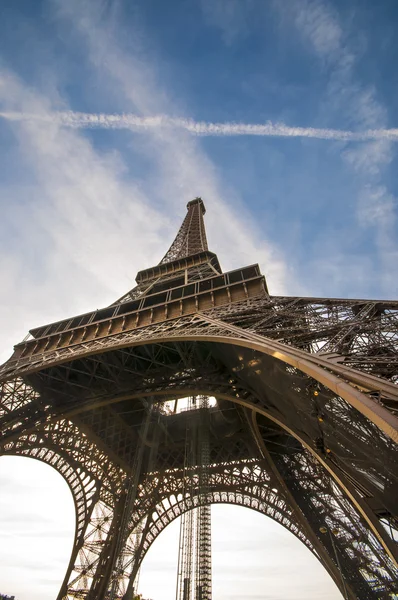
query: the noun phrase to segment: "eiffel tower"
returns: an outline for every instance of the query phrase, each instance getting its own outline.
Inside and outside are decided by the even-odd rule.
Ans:
[[[138,570],[150,545],[171,521],[193,509],[220,502],[246,506],[272,518],[296,536],[320,561],[347,600],[385,600],[398,597],[398,415],[398,301],[271,296],[257,264],[223,273],[216,255],[208,250],[204,223],[205,203],[198,197],[188,203],[186,216],[172,245],[158,265],[138,272],[137,285],[113,304],[102,309],[32,329],[24,341],[16,345],[12,357],[0,368],[1,454],[34,457],[52,466],[64,477],[73,494],[76,510],[76,527],[73,550],[57,600],[131,600]],[[186,460],[187,431],[197,420],[206,426],[207,459]],[[216,404],[200,410],[174,411],[182,398],[216,398]]]

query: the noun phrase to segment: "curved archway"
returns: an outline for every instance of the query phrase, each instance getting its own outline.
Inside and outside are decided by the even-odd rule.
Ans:
[[[92,543],[93,539],[98,540],[97,549],[92,551],[89,559],[92,563],[95,552],[99,553],[102,548],[102,542],[98,541],[99,533],[105,534],[108,521],[111,517],[114,507],[114,498],[121,488],[122,474],[105,453],[92,442],[75,424],[68,420],[62,419],[36,428],[36,432],[20,436],[4,445],[1,454],[5,456],[23,457],[35,459],[50,466],[60,474],[65,481],[73,498],[75,509],[75,529],[74,542],[66,564],[69,562],[61,589],[61,598],[65,593],[66,586],[76,579],[80,579],[81,573],[86,568],[87,558],[86,545]]]
[[[68,486],[74,500],[76,516],[75,544],[84,529],[90,510],[98,495],[98,481],[106,478],[106,472],[107,463],[102,464],[98,461],[96,467],[101,470],[101,477],[91,469],[84,465],[84,455],[92,444],[89,440],[78,441],[77,437],[82,434],[72,422],[65,420],[61,420],[33,433],[19,437],[15,440],[5,445],[1,454],[5,456],[22,456],[35,459],[52,467],[62,476]]]
[[[207,498],[211,504],[227,504],[248,507],[276,521],[294,535],[316,555],[318,555],[312,543],[300,526],[296,516],[281,492],[275,486],[267,471],[258,464],[249,461],[246,465],[234,465],[217,472],[210,472]],[[185,512],[204,505],[204,500],[197,488],[196,493],[184,493],[184,484],[179,480],[174,490],[153,501],[152,505],[146,506],[146,516],[138,522],[133,522],[133,531],[146,531],[134,559],[135,567],[134,571],[137,572],[148,550],[163,530],[172,522]]]
[[[269,597],[278,600],[294,597],[329,600],[337,600],[342,598],[333,581],[315,557],[285,529],[276,522],[253,510],[243,510],[244,507],[220,504],[212,506],[212,528],[213,596],[220,599]],[[143,562],[140,574],[138,589],[145,597],[157,599],[161,597],[165,600],[174,600],[177,568],[179,521],[175,520],[159,536],[149,550]]]

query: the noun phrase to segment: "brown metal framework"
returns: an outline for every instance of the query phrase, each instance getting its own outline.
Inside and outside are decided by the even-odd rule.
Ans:
[[[211,498],[209,486],[210,448],[209,440],[210,428],[209,413],[210,401],[207,396],[189,397],[187,407],[190,413],[185,420],[186,425],[185,434],[185,452],[183,470],[181,478],[185,485],[181,491],[182,499],[197,497],[197,505],[190,510],[182,513],[180,524],[176,600],[211,600],[212,596],[211,561]],[[194,472],[198,472],[198,478],[191,477]],[[174,406],[177,411],[178,405],[178,399]]]
[[[270,296],[257,264],[223,274],[216,255],[208,251],[203,219],[204,207],[201,198],[188,202],[188,213],[173,244],[160,264],[137,274],[137,286],[110,307],[33,329],[0,370],[0,453],[35,457],[55,467],[69,484],[76,506],[76,531],[73,551],[58,600],[131,600],[135,577],[149,546],[169,522],[189,510],[213,501],[245,505],[273,518],[297,536],[320,560],[347,599],[369,600],[398,598],[398,467],[398,357],[398,302]],[[218,405],[208,409],[208,460],[205,473],[202,459],[184,470],[185,433],[192,411],[175,414],[165,410],[165,401],[196,395],[215,396]]]

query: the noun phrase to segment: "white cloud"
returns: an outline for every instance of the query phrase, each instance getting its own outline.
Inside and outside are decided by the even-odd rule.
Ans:
[[[314,0],[301,0],[298,3],[293,1],[288,5],[295,10],[295,16],[296,26],[306,37],[310,39],[317,53],[326,58],[340,51],[341,42],[343,35],[341,27],[338,21],[338,17],[334,13],[333,8],[325,3]]]
[[[383,228],[392,226],[394,224],[395,216],[395,210],[397,203],[393,195],[389,193],[385,186],[381,186],[377,187],[373,186],[369,186],[364,189],[359,207],[358,214],[359,221],[365,225],[372,224],[377,224]]]
[[[292,0],[288,4],[288,12],[303,39],[308,43],[320,60],[327,64],[329,76],[328,95],[324,113],[335,112],[355,130],[387,130],[388,111],[378,99],[377,91],[374,86],[362,84],[356,73],[356,68],[358,57],[352,46],[352,31],[342,23],[336,10],[327,0]],[[357,226],[370,228],[369,236],[373,234],[378,253],[378,259],[388,275],[380,278],[381,292],[389,296],[397,289],[393,279],[398,275],[396,257],[398,250],[395,232],[392,226],[395,220],[396,201],[383,182],[383,170],[393,160],[393,145],[387,135],[343,149],[341,155],[344,161],[351,169],[360,182],[357,200]],[[390,224],[387,228],[385,222],[388,217]]]
[[[118,154],[99,154],[86,139],[77,132],[64,129],[54,122],[30,122],[14,123],[13,130],[19,142],[22,157],[35,173],[36,182],[28,184],[22,206],[12,187],[2,189],[3,213],[18,233],[21,244],[19,253],[12,254],[8,251],[8,261],[2,264],[3,293],[1,300],[3,307],[2,313],[3,345],[21,340],[12,338],[22,323],[27,327],[92,308],[96,305],[110,302],[133,285],[133,279],[138,268],[157,262],[164,249],[164,234],[172,236],[170,225],[160,212],[154,209],[135,183],[124,179],[124,165]],[[30,90],[12,74],[3,71],[0,75],[0,102],[3,107],[20,110],[33,105],[37,114],[48,114],[49,100]],[[37,252],[37,260],[30,264],[30,253]],[[29,246],[28,254],[23,254],[28,242]]]
[[[371,143],[364,144],[363,147],[358,147],[348,148],[342,152],[342,156],[347,163],[357,172],[366,177],[380,175],[382,168],[390,163],[392,159],[391,147],[389,142],[385,140],[376,140]]]
[[[154,128],[142,143],[142,150],[148,154],[157,166],[157,174],[151,189],[155,199],[173,214],[181,214],[181,200],[202,195],[209,210],[207,223],[210,245],[219,255],[220,260],[225,268],[237,267],[237,262],[244,263],[258,261],[269,278],[269,286],[275,294],[286,292],[287,270],[280,250],[266,241],[260,224],[256,223],[247,212],[237,193],[220,180],[215,165],[211,163],[194,138],[184,131],[167,128]],[[107,77],[107,86],[116,86],[120,102],[141,117],[157,114],[174,114],[178,109],[175,100],[171,101],[164,90],[156,82],[156,73],[145,57],[145,53],[141,47],[133,48],[140,59],[124,54],[112,32],[97,22],[96,15],[91,3],[72,2],[66,3],[56,2],[60,15],[67,19],[80,33],[86,44],[89,58],[102,77]],[[139,34],[133,39],[140,39]],[[229,260],[233,255],[234,261]]]
[[[187,118],[171,117],[167,115],[141,116],[134,114],[125,114],[85,113],[69,111],[37,114],[31,113],[4,112],[0,113],[0,117],[12,122],[22,122],[53,123],[67,128],[78,129],[123,129],[148,132],[155,130],[163,130],[167,135],[181,129],[198,136],[259,136],[266,137],[305,138],[324,140],[352,142],[361,142],[375,139],[378,143],[368,147],[378,151],[383,148],[386,157],[384,162],[388,162],[387,149],[386,144],[382,145],[383,140],[398,141],[398,129],[370,129],[362,131],[355,131],[334,129],[291,126],[279,122],[275,123],[271,122],[253,124],[229,122],[222,123],[198,121]],[[374,162],[374,156],[370,155],[372,162]]]

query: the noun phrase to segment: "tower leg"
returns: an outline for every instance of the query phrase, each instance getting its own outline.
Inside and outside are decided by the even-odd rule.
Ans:
[[[112,549],[113,532],[115,527],[115,511],[100,500],[95,503],[85,528],[82,532],[75,551],[72,556],[70,566],[59,594],[56,600],[71,600],[95,598],[99,600],[102,596],[103,580],[107,578],[107,562],[104,557],[109,557]]]
[[[398,572],[393,562],[371,531],[361,515],[328,473],[309,452],[303,451],[293,455],[280,455],[275,458],[275,463],[295,501],[304,515],[313,532],[323,545],[340,574],[340,581],[336,581],[346,598],[373,600],[387,600],[395,590]]]

